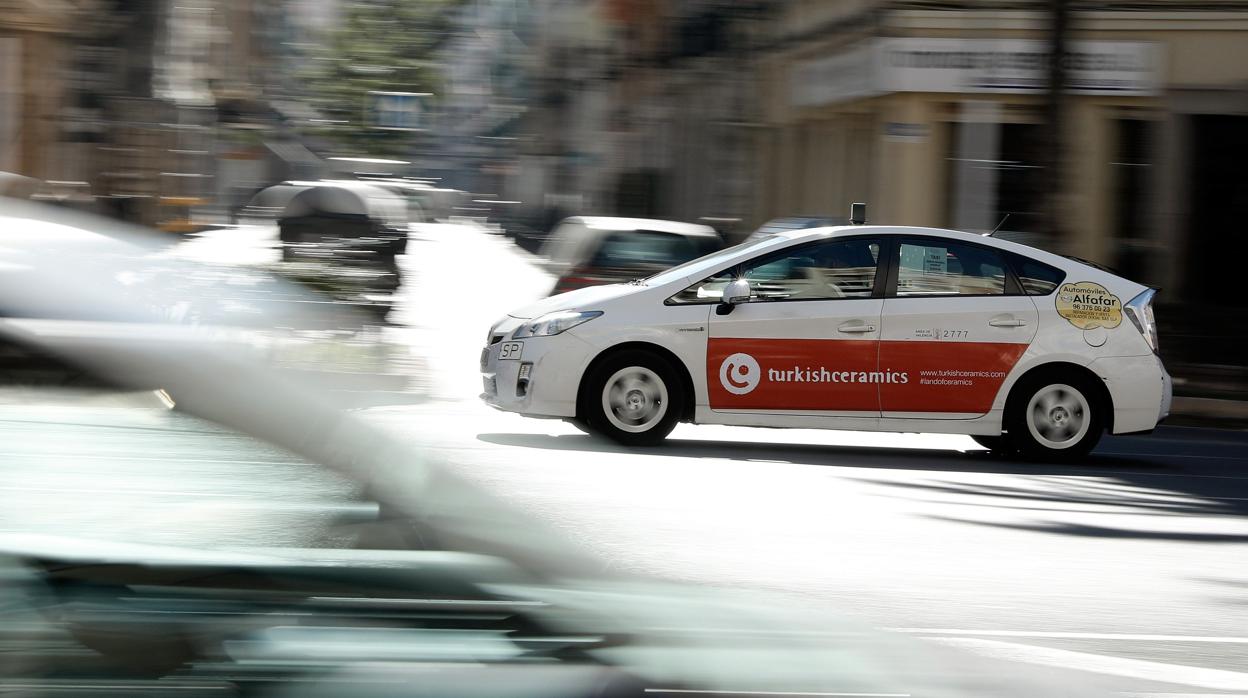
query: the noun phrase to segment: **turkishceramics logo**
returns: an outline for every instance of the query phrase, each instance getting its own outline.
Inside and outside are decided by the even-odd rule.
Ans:
[[[746,353],[737,353],[729,356],[724,360],[719,369],[719,376],[722,386],[729,392],[735,395],[741,395],[748,394],[758,386],[762,376],[759,364],[755,358]]]

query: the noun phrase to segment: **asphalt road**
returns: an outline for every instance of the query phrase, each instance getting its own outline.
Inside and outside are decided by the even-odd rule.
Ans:
[[[465,475],[563,531],[611,567],[697,583],[781,591],[868,622],[983,654],[1079,673],[1131,694],[1248,695],[1248,434],[1215,430],[1164,428],[1150,437],[1110,438],[1080,466],[1021,464],[993,457],[965,437],[680,426],[664,447],[633,452],[581,434],[568,425],[495,412],[479,404],[478,354],[490,323],[509,309],[547,293],[553,280],[507,240],[464,226],[426,226],[414,232],[392,341],[406,343],[428,368],[428,394],[421,403],[362,409],[361,414],[440,458]],[[92,397],[0,392],[0,532],[34,531],[182,545],[325,545],[303,533],[358,505],[350,485],[329,474],[312,473],[289,456],[185,419],[144,395]],[[220,257],[267,254],[264,231],[226,231],[195,244]]]

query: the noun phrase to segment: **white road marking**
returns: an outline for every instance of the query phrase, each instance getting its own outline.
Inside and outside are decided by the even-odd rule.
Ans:
[[[66,453],[20,452],[0,452],[0,458],[60,459],[147,462],[189,464],[259,465],[264,466],[307,466],[307,462],[276,460],[241,460],[202,458],[186,458],[176,455],[152,457],[144,456]]]
[[[169,394],[165,390],[161,389],[153,392],[159,400],[164,404],[166,408],[171,409],[175,408],[175,402]]]
[[[955,637],[930,637],[929,639],[994,658],[1135,679],[1190,686],[1221,691],[1248,691],[1248,674],[1231,671],[1124,658],[984,639]]]
[[[996,637],[1078,639],[1138,641],[1171,642],[1190,642],[1248,644],[1248,637],[1170,635],[1160,634],[1142,634],[1030,631],[947,629],[925,628],[889,628],[894,632],[914,634]]]

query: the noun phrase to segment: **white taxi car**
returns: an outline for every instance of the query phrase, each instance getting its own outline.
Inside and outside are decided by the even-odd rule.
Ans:
[[[1105,430],[1115,434],[1149,432],[1169,411],[1172,383],[1157,353],[1158,340],[1152,309],[1154,290],[1095,267],[1009,241],[942,229],[858,225],[786,231],[745,243],[631,283],[587,288],[551,297],[515,311],[492,326],[480,359],[487,404],[532,417],[563,418],[629,445],[657,444],[681,421],[732,425],[968,434],[989,449],[1067,460],[1089,453]]]

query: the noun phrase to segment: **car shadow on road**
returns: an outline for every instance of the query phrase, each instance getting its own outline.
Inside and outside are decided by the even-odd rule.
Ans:
[[[822,445],[669,438],[660,446],[639,448],[624,446],[602,438],[586,435],[555,435],[524,433],[481,433],[477,440],[497,445],[537,449],[676,457],[788,463],[798,465],[835,466],[868,469],[888,469],[1041,475],[1066,475],[1087,474],[1090,467],[1098,472],[1104,467],[1164,468],[1158,464],[1127,457],[1096,458],[1083,466],[1029,462],[1008,459],[987,451],[838,445]]]
[[[1018,461],[980,450],[921,449],[673,439],[653,448],[628,448],[600,438],[583,435],[557,436],[527,433],[482,433],[477,438],[487,443],[520,448],[752,461],[820,466],[835,466],[857,470],[853,479],[880,487],[884,495],[967,510],[1001,509],[1050,515],[1047,520],[1005,522],[974,517],[928,516],[945,521],[1079,537],[1128,538],[1215,543],[1248,543],[1248,535],[1220,531],[1176,530],[1174,526],[1141,526],[1139,517],[1248,516],[1248,463],[1244,435],[1217,433],[1211,436],[1174,430],[1151,442],[1137,437],[1107,437],[1103,447],[1077,465]],[[871,470],[905,470],[948,475],[924,475],[910,480],[869,476]],[[1095,515],[1114,525],[1062,520],[1072,515]],[[1000,474],[1016,476],[1005,480],[961,477],[965,474]],[[1130,522],[1115,516],[1134,515]]]

